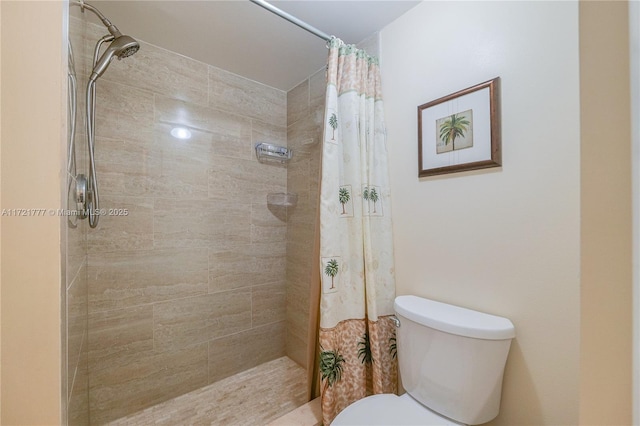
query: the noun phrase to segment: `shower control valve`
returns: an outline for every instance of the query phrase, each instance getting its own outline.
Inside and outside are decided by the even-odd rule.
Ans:
[[[78,174],[76,177],[76,190],[74,196],[78,212],[78,216],[80,219],[84,219],[87,217],[86,210],[87,212],[88,192],[88,183],[86,176],[83,174]]]

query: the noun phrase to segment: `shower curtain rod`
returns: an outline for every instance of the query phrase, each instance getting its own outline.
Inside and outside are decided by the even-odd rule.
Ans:
[[[279,16],[283,18],[305,30],[327,41],[331,40],[331,36],[323,32],[307,23],[284,11],[272,5],[264,0],[250,0],[250,1]]]

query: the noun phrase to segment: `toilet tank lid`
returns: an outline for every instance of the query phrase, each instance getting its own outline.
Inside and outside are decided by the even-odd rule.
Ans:
[[[515,327],[509,319],[480,312],[431,300],[411,295],[395,297],[395,309],[397,313],[408,319],[431,328],[452,334],[473,338],[495,340],[511,339],[515,337]]]

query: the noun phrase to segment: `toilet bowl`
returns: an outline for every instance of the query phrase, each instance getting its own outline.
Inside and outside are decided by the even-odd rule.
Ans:
[[[338,414],[331,424],[333,426],[387,426],[391,425],[398,426],[436,426],[453,425],[458,426],[463,425],[441,416],[425,407],[412,398],[409,394],[405,393],[401,397],[394,394],[383,394],[373,395],[357,401]]]
[[[396,333],[398,361],[403,385],[407,393],[401,396],[390,394],[373,395],[355,402],[339,413],[331,424],[335,426],[376,425],[471,425],[485,423],[496,417],[499,411],[504,370],[511,342],[515,335],[515,328],[508,319],[414,296],[398,296],[394,305],[398,322]]]

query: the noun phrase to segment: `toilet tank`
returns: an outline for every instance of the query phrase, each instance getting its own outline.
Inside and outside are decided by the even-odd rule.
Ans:
[[[400,323],[397,333],[397,352],[403,388],[415,399],[433,411],[459,422],[467,424],[480,424],[492,420],[499,412],[504,369],[511,342],[515,335],[515,328],[508,319],[414,296],[400,296],[395,299],[395,310]]]

